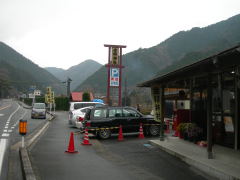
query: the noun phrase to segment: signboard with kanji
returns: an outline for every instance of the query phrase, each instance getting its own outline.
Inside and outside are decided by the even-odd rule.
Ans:
[[[45,103],[51,104],[49,103],[54,103],[54,93],[51,89],[51,87],[47,87],[47,93],[45,95]]]
[[[119,58],[119,49],[117,48],[112,48],[112,58],[111,63],[114,65],[118,65],[119,63],[118,56]]]
[[[119,68],[110,68],[110,86],[117,87],[119,86]]]
[[[150,94],[152,94],[152,98],[154,107],[154,117],[155,121],[160,122],[161,118],[161,107],[162,109],[160,102],[160,89],[158,87],[155,87],[151,88],[152,93]]]

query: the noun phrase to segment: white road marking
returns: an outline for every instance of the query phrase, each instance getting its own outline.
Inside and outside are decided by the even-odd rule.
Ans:
[[[14,127],[14,126],[10,128],[12,129],[16,128]]]
[[[12,132],[12,130],[8,130],[8,132]]]
[[[2,137],[8,137],[10,135],[8,133],[4,133],[3,132]]]
[[[2,116],[4,116],[4,114],[0,114],[0,118]]]
[[[21,116],[21,120],[26,114],[27,112],[26,109],[22,117]]]
[[[1,175],[3,160],[4,156],[7,144],[7,139],[0,139],[0,177]]]
[[[18,104],[18,107],[9,117],[7,121],[10,121],[13,115],[19,110],[20,106]]]
[[[7,130],[2,131],[5,132],[7,132]]]

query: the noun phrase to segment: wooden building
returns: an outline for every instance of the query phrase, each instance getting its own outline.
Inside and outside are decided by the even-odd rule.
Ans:
[[[212,147],[214,143],[224,146],[239,150],[240,146],[240,46],[237,46],[192,64],[144,82],[138,85],[140,87],[150,87],[152,91],[152,95],[157,118],[163,122],[164,116],[164,103],[166,99],[188,99],[190,102],[190,112],[191,116],[190,121],[196,123],[203,128],[203,129],[208,145],[207,149],[209,158],[212,158]],[[165,91],[173,88],[174,89],[184,89],[176,96],[171,96]],[[163,139],[163,134],[161,134],[160,139]]]

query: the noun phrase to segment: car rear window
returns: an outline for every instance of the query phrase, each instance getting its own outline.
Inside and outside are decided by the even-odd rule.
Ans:
[[[106,118],[106,116],[107,112],[106,114],[107,110],[105,109],[95,109],[94,112],[93,117],[96,118]]]
[[[45,104],[43,103],[35,103],[33,106],[33,108],[38,109],[45,109]]]

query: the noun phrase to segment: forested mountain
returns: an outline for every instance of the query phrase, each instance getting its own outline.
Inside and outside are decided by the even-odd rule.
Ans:
[[[125,54],[123,57],[123,64],[125,67],[123,70],[123,81],[127,79],[128,88],[134,88],[139,83],[149,79],[158,74],[165,73],[194,62],[236,45],[240,42],[240,15],[237,15],[224,21],[202,28],[195,27],[188,31],[183,31],[179,32],[157,45],[147,49],[139,49],[133,52]],[[103,67],[81,84],[77,89],[83,89],[92,87],[93,92],[104,93],[105,95],[107,83],[107,74],[106,67]]]
[[[62,77],[62,74],[65,74],[66,70],[62,69],[63,68],[49,67],[48,67],[43,68],[52,74],[57,78],[60,80],[61,80],[63,79],[59,77]]]
[[[77,65],[73,66],[66,70],[60,68],[50,67],[44,68],[51,73],[60,80],[62,81],[66,81],[68,77],[71,79],[72,79],[71,86],[71,90],[73,90],[87,78],[96,72],[102,65],[97,62],[93,60],[85,60],[85,61]]]
[[[35,64],[30,60],[26,58],[10,47],[2,42],[0,42],[0,70],[1,76],[3,80],[2,81],[6,82],[11,90],[15,92],[22,92],[27,93],[31,85],[35,85],[37,89],[39,89],[45,91],[46,87],[51,85],[56,94],[62,94],[64,91],[64,87],[60,81],[47,71],[44,69]],[[2,88],[6,88],[6,85],[1,84]]]

